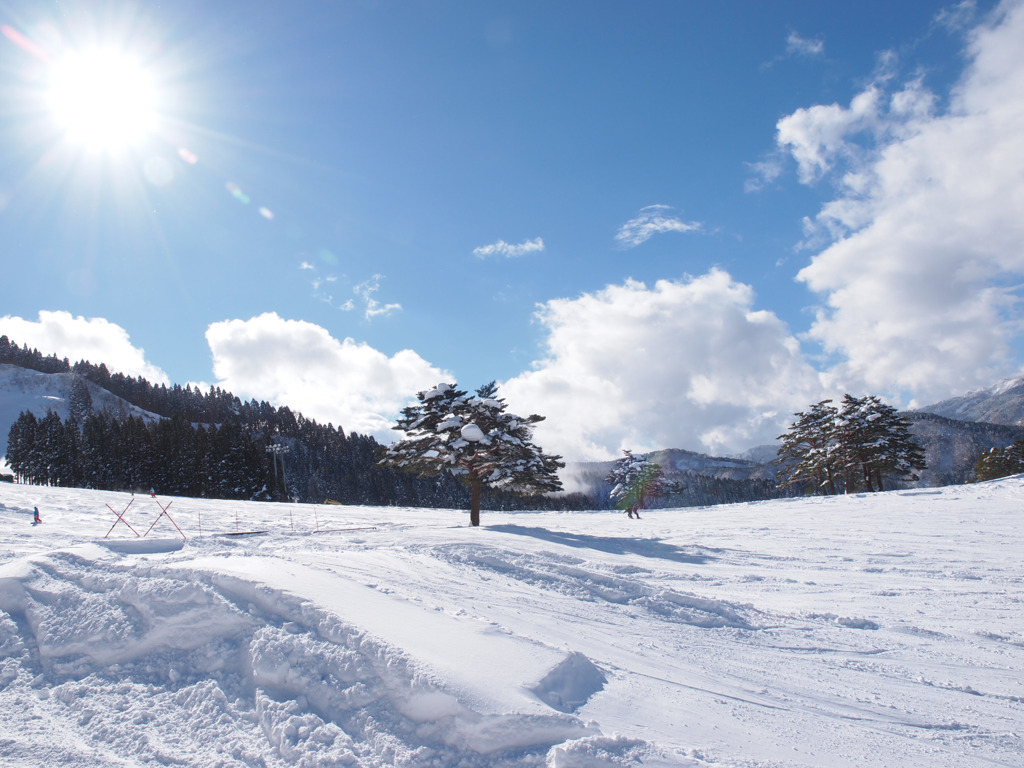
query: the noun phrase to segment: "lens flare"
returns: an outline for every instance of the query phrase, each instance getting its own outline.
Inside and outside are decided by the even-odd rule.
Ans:
[[[228,191],[235,199],[244,204],[248,204],[250,200],[249,196],[245,194],[239,186],[233,182],[227,182],[225,186]]]
[[[50,58],[46,52],[40,48],[29,38],[17,30],[7,25],[1,25],[0,31],[7,39],[23,50],[44,61],[49,62]]]

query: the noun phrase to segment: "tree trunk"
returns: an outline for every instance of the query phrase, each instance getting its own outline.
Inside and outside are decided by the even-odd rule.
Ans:
[[[470,514],[471,526],[480,526],[480,507],[481,485],[478,480],[471,480],[471,505]]]
[[[863,473],[863,480],[868,492],[875,492],[873,481],[871,465],[866,461],[862,463]]]

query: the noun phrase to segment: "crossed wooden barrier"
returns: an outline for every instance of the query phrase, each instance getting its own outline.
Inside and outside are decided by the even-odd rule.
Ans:
[[[158,521],[165,516],[185,539],[188,539],[170,515],[168,511],[173,501],[168,503],[165,507],[153,494],[154,500],[160,508],[161,512],[148,529],[145,534],[139,534],[128,522],[125,518],[125,515],[135,500],[134,496],[119,514],[109,503],[105,505],[115,514],[117,518],[104,538],[108,538],[110,534],[119,522],[123,523],[138,537],[146,537],[153,529]]]

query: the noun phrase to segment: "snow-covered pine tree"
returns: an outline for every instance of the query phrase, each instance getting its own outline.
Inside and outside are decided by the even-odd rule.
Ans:
[[[979,457],[975,465],[975,479],[980,482],[999,478],[1024,472],[1024,441],[1018,441],[1006,447],[993,447]]]
[[[831,493],[882,490],[884,477],[917,480],[917,471],[925,468],[925,460],[922,452],[910,433],[909,422],[892,407],[882,403],[877,396],[853,397],[847,393],[840,408],[831,405],[832,400],[824,400],[811,407],[807,413],[800,412],[787,433],[778,438],[783,441],[778,451],[778,463],[783,467],[781,485],[809,483],[819,492]]]
[[[910,434],[908,421],[899,415],[898,411],[873,395],[857,398],[846,394],[837,420],[847,474],[847,492],[851,492],[862,486],[869,491],[882,491],[885,476],[914,480],[918,479],[916,472],[926,467],[923,453]]]
[[[795,412],[796,420],[790,427],[787,433],[778,437],[782,442],[777,454],[776,462],[782,466],[782,486],[810,484],[815,493],[837,494],[837,477],[840,471],[839,444],[836,432],[836,422],[838,411],[829,398],[811,406],[808,412]]]
[[[556,471],[564,466],[560,456],[547,455],[532,442],[533,426],[545,418],[536,414],[523,418],[507,412],[505,401],[498,397],[495,382],[479,387],[474,397],[452,384],[442,383],[431,389],[417,393],[418,404],[406,407],[394,428],[408,436],[387,448],[380,463],[402,471],[414,472],[422,476],[449,473],[469,487],[471,492],[470,525],[479,526],[481,487],[516,493],[532,494],[562,490]]]
[[[660,465],[651,461],[649,455],[635,455],[627,449],[622,457],[617,459],[605,481],[613,486],[609,496],[617,508],[630,508],[635,505],[645,509],[649,500],[673,493],[682,492],[683,488],[677,483],[667,480]]]

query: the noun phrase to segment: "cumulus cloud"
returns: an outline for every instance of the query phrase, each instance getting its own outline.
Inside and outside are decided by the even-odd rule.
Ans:
[[[799,109],[792,114],[781,119],[777,125],[777,144],[797,161],[799,179],[804,183],[812,183],[829,171],[837,160],[854,157],[859,146],[851,140],[854,135],[874,127],[879,121],[880,88],[873,86],[855,96],[848,108],[838,104],[820,105]]]
[[[616,241],[621,245],[628,248],[639,246],[655,235],[670,232],[688,232],[701,231],[702,223],[684,221],[673,214],[670,206],[657,204],[645,207],[640,211],[638,215],[621,226],[616,235]]]
[[[103,318],[74,317],[66,311],[40,311],[37,322],[11,316],[0,317],[0,334],[7,335],[11,341],[37,349],[45,355],[53,354],[60,358],[66,358],[72,363],[84,360],[97,364],[104,364],[112,371],[135,377],[140,376],[155,384],[170,384],[167,374],[146,360],[144,350],[132,344],[128,333],[121,327]]]
[[[492,244],[475,248],[472,253],[481,259],[493,256],[511,258],[518,257],[529,253],[542,252],[546,248],[541,237],[518,244],[510,244],[500,240]]]
[[[283,319],[274,313],[268,313],[246,320],[230,320],[212,324],[205,335],[211,350],[217,385],[244,399],[254,398],[289,407],[324,424],[328,422],[344,427],[346,431],[372,435],[387,443],[397,438],[390,428],[400,410],[409,402],[410,395],[451,377],[410,350],[403,350],[390,357],[364,343],[358,343],[350,338],[338,341],[324,328],[308,322]]]
[[[819,374],[803,359],[799,343],[774,314],[754,308],[754,292],[749,286],[734,281],[729,274],[717,268],[702,276],[680,281],[661,280],[651,288],[634,280],[573,299],[552,299],[539,309],[537,317],[547,331],[546,356],[529,371],[501,385],[511,410],[525,414],[535,412],[550,417],[537,426],[536,438],[545,449],[573,459],[607,459],[625,448],[640,450],[682,446],[714,452],[733,451],[773,441],[785,428],[792,413],[818,398],[823,390]]]
[[[970,37],[968,65],[945,111],[936,112],[937,99],[916,79],[890,95],[877,84],[859,95],[847,109],[835,105],[799,110],[779,122],[779,144],[796,159],[801,180],[811,183],[829,173],[836,178],[839,195],[821,209],[811,226],[832,240],[797,276],[824,299],[808,336],[841,359],[837,374],[872,391],[905,393],[926,402],[988,383],[1020,366],[1010,352],[1022,329],[1018,289],[1024,270],[1024,141],[1024,1],[1004,2]],[[872,142],[851,150],[851,134],[870,129]]]

